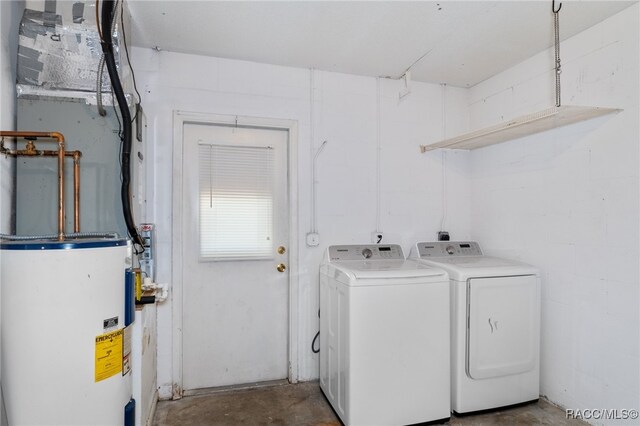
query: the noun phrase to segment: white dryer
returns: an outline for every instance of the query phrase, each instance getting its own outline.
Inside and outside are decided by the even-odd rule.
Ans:
[[[397,245],[345,245],[328,247],[320,271],[320,387],[344,425],[406,425],[450,418],[450,397],[449,278],[443,270],[428,266],[414,260],[406,260],[401,247]]]
[[[523,263],[484,255],[477,242],[419,242],[412,251],[411,257],[417,257],[426,264],[444,269],[448,272],[451,282],[451,394],[452,410],[456,413],[466,413],[517,404],[539,399],[540,288],[540,275],[538,269]]]

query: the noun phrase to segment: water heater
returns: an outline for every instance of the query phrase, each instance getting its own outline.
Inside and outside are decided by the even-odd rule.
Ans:
[[[1,314],[2,352],[1,362],[3,392],[9,424],[86,425],[133,425],[135,403],[131,398],[132,390],[130,368],[131,333],[134,311],[132,283],[128,272],[127,241],[123,239],[3,242],[0,246],[0,279],[2,283]]]

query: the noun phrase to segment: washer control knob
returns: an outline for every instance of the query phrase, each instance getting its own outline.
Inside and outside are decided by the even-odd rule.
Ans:
[[[446,251],[449,255],[453,255],[455,252],[455,247],[452,245],[450,245],[446,247]]]
[[[364,250],[363,248],[362,254],[365,259],[368,259],[372,257],[373,253],[370,248],[365,248]]]

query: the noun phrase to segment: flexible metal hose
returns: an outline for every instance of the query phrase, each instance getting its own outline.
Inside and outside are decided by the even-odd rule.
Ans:
[[[57,240],[59,235],[55,234],[45,235],[24,236],[4,234],[0,234],[0,239],[12,241],[21,241],[44,240]],[[95,232],[82,232],[78,233],[72,233],[64,234],[64,238],[67,239],[76,238],[80,239],[85,238],[118,238],[119,234],[115,233]]]
[[[102,80],[105,61],[105,57],[103,53],[99,62],[96,86],[96,90],[97,106],[99,115],[105,117],[107,113],[103,105],[102,100]]]

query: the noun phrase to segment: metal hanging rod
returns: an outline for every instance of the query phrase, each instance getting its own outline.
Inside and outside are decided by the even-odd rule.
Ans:
[[[552,10],[554,18],[555,54],[555,78],[556,100],[556,107],[561,107],[561,84],[560,80],[561,68],[560,49],[559,28],[559,12],[562,7],[562,3],[559,3],[559,6],[556,10],[555,4],[555,0],[552,0]]]

